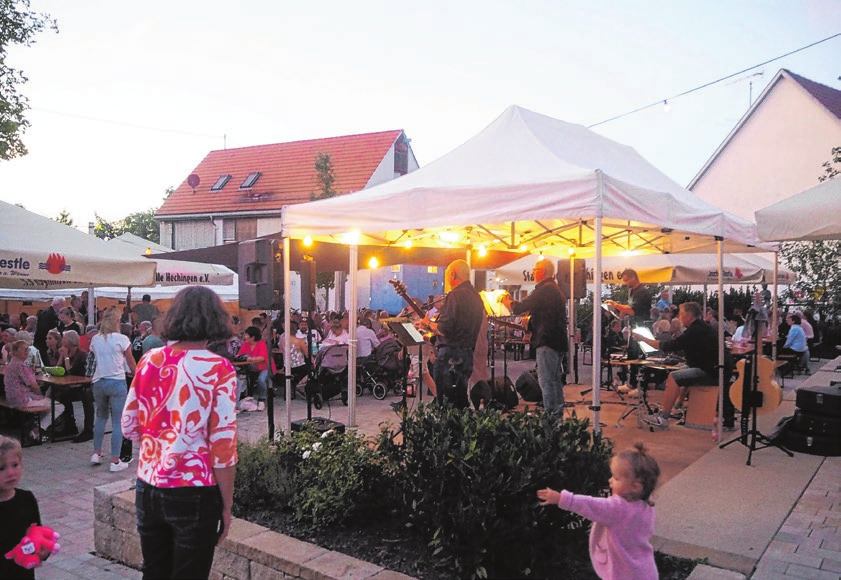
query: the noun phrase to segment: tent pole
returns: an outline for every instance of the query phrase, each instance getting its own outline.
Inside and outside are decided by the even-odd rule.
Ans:
[[[717,237],[718,261],[718,295],[719,299],[718,310],[718,363],[719,367],[718,380],[718,401],[719,401],[716,425],[714,427],[716,435],[716,440],[721,441],[723,422],[724,390],[724,365],[725,361],[724,352],[724,305],[723,282],[723,238]]]
[[[352,243],[349,249],[350,302],[349,313],[349,324],[348,377],[348,418],[347,427],[356,427],[355,417],[356,397],[356,371],[357,329],[358,287],[357,289],[358,267],[358,243]]]
[[[571,374],[570,370],[575,361],[575,328],[576,318],[574,293],[575,281],[575,263],[576,257],[572,255],[569,262],[570,266],[569,306],[568,329],[568,364],[567,375],[577,377],[577,366]]]
[[[778,278],[779,252],[774,252],[774,278],[773,285],[772,308],[773,331],[772,335],[774,339],[772,343],[772,359],[777,360],[777,342],[779,325],[778,316]]]
[[[290,365],[291,359],[291,307],[290,303],[291,293],[290,266],[291,257],[290,254],[290,240],[288,236],[283,236],[283,260],[284,300],[283,308],[284,316],[285,336],[283,353],[284,361],[285,400],[286,414],[284,425],[284,430],[287,434],[291,433],[291,408],[292,388],[291,369]],[[307,352],[307,357],[311,354]]]
[[[592,407],[593,415],[593,436],[599,436],[601,431],[600,422],[600,398],[602,325],[601,308],[602,286],[602,217],[596,217],[595,224],[594,239],[595,257],[594,280],[593,315],[592,361],[593,359],[592,383],[593,403]]]

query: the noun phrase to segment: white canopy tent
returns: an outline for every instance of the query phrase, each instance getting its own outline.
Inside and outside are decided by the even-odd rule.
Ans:
[[[594,257],[595,295],[601,295],[602,256],[630,251],[645,253],[682,252],[713,253],[754,251],[757,238],[754,225],[700,200],[665,176],[629,147],[614,142],[581,127],[512,106],[484,130],[447,155],[410,174],[365,191],[321,201],[284,207],[282,235],[284,239],[309,237],[349,243],[405,244],[430,246],[452,244],[466,248],[468,262],[473,252],[499,248],[520,249],[565,257],[572,248],[578,257]],[[594,431],[599,432],[599,376],[594,372]],[[600,317],[594,317],[594,352],[600,352]],[[351,330],[355,329],[355,281],[351,282]],[[354,423],[353,392],[350,388],[349,423]],[[352,251],[349,271],[355,276],[357,255]],[[351,336],[351,357],[355,346],[355,335]]]
[[[825,181],[818,185],[755,212],[758,234],[762,240],[775,241],[808,241],[841,239],[841,179],[836,178]]]
[[[68,226],[0,200],[0,246],[4,250],[0,260],[0,287],[16,289],[42,289],[80,287],[94,287],[118,284],[141,286],[154,284],[156,268],[154,263],[140,256],[133,256],[109,246],[106,242]]]

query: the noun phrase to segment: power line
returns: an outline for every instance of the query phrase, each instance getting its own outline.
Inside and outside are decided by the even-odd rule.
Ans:
[[[127,127],[135,129],[158,132],[170,133],[203,138],[224,139],[225,135],[212,135],[192,132],[175,129],[164,128],[142,125],[126,122],[89,116],[46,109],[40,108],[32,108],[32,110],[60,116],[80,119],[88,121]]]
[[[587,126],[592,128],[636,113],[653,107],[662,105],[680,97],[690,94],[755,69],[792,55],[838,37],[841,36],[841,33],[837,33],[828,37],[771,59],[736,72],[672,96],[663,99],[659,99],[655,102]]]

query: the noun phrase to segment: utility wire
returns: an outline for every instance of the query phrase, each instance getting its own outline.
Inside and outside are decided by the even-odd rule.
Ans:
[[[837,33],[828,37],[784,54],[728,75],[718,79],[666,98],[660,99],[655,102],[587,126],[591,128],[614,121],[647,109],[653,107],[662,105],[662,104],[703,89],[731,78],[797,53],[838,37],[841,36],[841,33]]]
[[[40,108],[33,108],[30,110],[38,111],[59,116],[74,118],[101,123],[127,127],[137,129],[155,132],[170,133],[203,138],[224,139],[225,135],[212,135],[185,131],[181,130],[140,125],[127,122],[101,118]]]

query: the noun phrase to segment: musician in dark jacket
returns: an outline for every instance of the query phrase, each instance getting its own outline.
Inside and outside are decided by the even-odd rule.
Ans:
[[[430,321],[428,316],[416,323],[419,328],[427,329],[437,336],[435,343],[435,361],[433,367],[433,378],[437,390],[436,399],[439,403],[450,402],[459,409],[467,408],[469,404],[467,391],[468,381],[472,373],[474,351],[485,310],[481,297],[470,282],[470,267],[464,260],[454,260],[445,271],[445,289],[448,293],[440,307],[436,321]]]
[[[541,259],[534,265],[533,272],[537,286],[522,302],[514,301],[507,294],[503,298],[503,304],[514,314],[530,312],[530,325],[532,330],[531,347],[536,351],[538,380],[542,392],[544,409],[554,411],[562,412],[564,404],[562,358],[568,347],[566,312],[565,307],[566,298],[554,278],[555,272],[554,263],[547,259]]]
[[[647,421],[656,426],[667,428],[672,409],[679,396],[688,387],[717,385],[719,381],[717,370],[719,354],[718,336],[715,330],[703,320],[701,306],[696,302],[680,303],[679,318],[685,329],[681,335],[674,339],[661,341],[647,338],[635,332],[633,337],[666,353],[683,351],[688,367],[671,372],[667,378],[661,413],[650,416]]]

